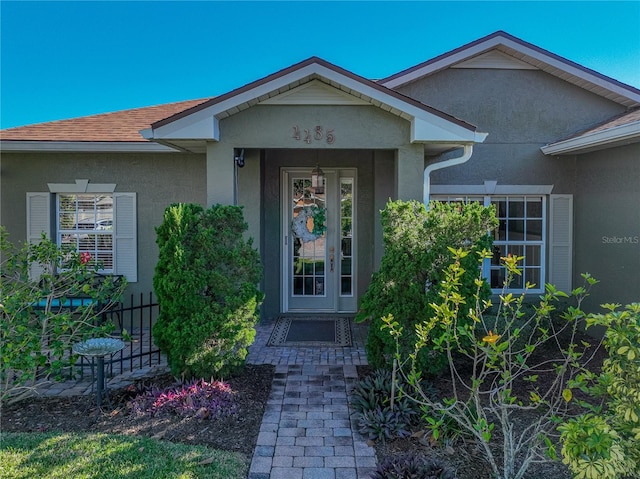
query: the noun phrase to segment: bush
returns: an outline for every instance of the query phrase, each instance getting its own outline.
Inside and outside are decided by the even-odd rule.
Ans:
[[[101,324],[99,320],[102,314],[118,301],[126,285],[126,281],[115,281],[112,276],[100,276],[101,280],[96,282],[99,265],[92,261],[89,254],[63,250],[43,235],[40,243],[17,246],[11,243],[4,228],[0,227],[0,249],[2,261],[0,271],[0,365],[0,401],[16,401],[33,393],[39,385],[63,378],[63,373],[76,362],[77,356],[70,353],[71,347],[76,343],[92,337],[106,335],[112,330],[113,324]],[[73,309],[60,307],[69,297],[83,297],[91,302]],[[36,270],[42,270],[37,278],[31,272]]]
[[[158,245],[160,250],[153,283],[160,305],[160,315],[153,329],[155,342],[166,354],[173,374],[189,377],[227,376],[244,364],[248,346],[252,344],[255,337],[255,324],[258,319],[258,308],[263,296],[257,288],[262,272],[259,255],[252,245],[252,240],[244,241],[243,234],[247,229],[241,207],[217,205],[206,210],[197,204],[174,204],[166,209],[163,224],[156,228]]]
[[[383,326],[381,318],[393,313],[395,319],[404,329],[405,333],[400,340],[401,351],[408,354],[415,344],[415,325],[427,320],[435,315],[430,303],[442,303],[440,292],[445,269],[454,259],[449,247],[462,248],[473,253],[490,248],[492,240],[486,232],[497,226],[494,209],[474,203],[464,204],[452,204],[432,202],[427,210],[423,204],[416,201],[396,201],[388,203],[382,214],[384,253],[379,271],[374,274],[369,287],[362,299],[356,321],[371,320],[366,347],[369,364],[377,368],[389,367],[396,348],[395,340]],[[474,253],[460,261],[465,272],[461,279],[460,293],[463,298],[471,298],[477,291],[478,264]],[[423,372],[433,375],[441,372],[447,364],[446,356],[426,346],[419,354],[418,363]],[[490,296],[489,285],[483,284],[480,291],[481,300]]]
[[[483,314],[490,303],[481,301],[477,294],[470,303],[463,302],[461,293],[463,270],[460,262],[467,253],[460,249],[452,251],[456,259],[446,269],[441,292],[443,300],[440,304],[432,304],[436,317],[416,326],[417,338],[414,351],[405,357],[397,350],[394,372],[411,386],[405,390],[414,400],[430,411],[436,411],[456,423],[458,429],[477,443],[495,476],[504,479],[522,479],[533,464],[557,457],[553,439],[557,439],[557,425],[569,416],[575,403],[573,390],[585,388],[589,381],[588,361],[593,357],[591,343],[578,341],[578,333],[584,326],[585,315],[579,307],[588,293],[588,288],[597,282],[585,273],[585,286],[576,288],[572,293],[576,305],[567,307],[560,320],[551,322],[550,317],[559,302],[567,299],[568,295],[547,284],[543,295],[530,316],[524,319],[522,308],[526,291],[518,297],[506,292],[514,276],[520,274],[518,263],[523,257],[509,256],[501,259],[507,270],[507,278],[497,311],[497,317],[486,319]],[[420,383],[421,372],[417,365],[418,352],[424,347],[433,347],[433,333],[439,325],[445,327],[444,334],[436,332],[436,347],[447,355],[452,389],[448,397],[434,399],[423,392]],[[385,326],[395,338],[401,339],[403,328],[389,315],[383,319]],[[435,433],[440,426],[436,420],[429,424]],[[478,261],[491,256],[491,252],[483,251]],[[458,357],[467,359],[462,367]],[[537,331],[533,335],[524,331]]]
[[[606,406],[603,410],[597,407],[588,413],[566,422],[560,427],[563,459],[577,478],[615,479],[624,476],[640,478],[640,303],[631,303],[621,310],[618,304],[605,304],[606,314],[590,314],[587,318],[587,327],[599,326],[605,328],[604,345],[609,355],[603,364],[602,371],[590,392],[603,398]]]
[[[416,403],[403,396],[403,388],[407,386],[401,381],[394,382],[390,370],[378,369],[355,385],[350,395],[350,407],[355,410],[355,418],[359,431],[370,439],[377,441],[384,441],[398,437],[407,437],[410,433],[410,428],[418,422],[421,411]],[[423,383],[424,390],[430,390],[429,385]]]
[[[438,459],[432,459],[426,460],[411,454],[396,456],[386,457],[378,466],[376,470],[371,475],[371,479],[455,479],[455,472],[442,461]]]
[[[209,382],[199,379],[180,386],[171,387],[161,390],[153,387],[140,393],[132,400],[128,402],[128,407],[135,413],[141,414],[148,413],[155,416],[164,414],[186,416],[194,416],[200,419],[213,419],[230,415],[235,413],[236,407],[234,393],[228,384],[219,381]]]

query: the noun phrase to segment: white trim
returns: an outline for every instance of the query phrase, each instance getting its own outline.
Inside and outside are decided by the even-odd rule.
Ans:
[[[595,93],[627,106],[640,104],[640,94],[630,90],[623,85],[609,80],[605,77],[593,73],[585,68],[581,68],[572,62],[558,57],[552,56],[502,35],[497,35],[451,54],[443,54],[439,60],[428,63],[420,68],[409,69],[406,74],[393,77],[387,81],[379,83],[388,88],[394,89],[441,70],[448,68],[494,49],[530,64],[539,69],[589,90],[596,90]],[[591,84],[585,86],[585,82]]]
[[[46,141],[24,140],[2,140],[0,143],[0,150],[4,152],[23,152],[38,151],[53,152],[57,151],[64,152],[176,152],[176,150],[163,145],[151,142],[101,142],[67,141]]]
[[[309,78],[320,78],[335,87],[384,110],[401,117],[411,122],[411,142],[450,142],[454,144],[482,142],[487,134],[481,134],[445,119],[394,96],[317,63],[312,63],[305,66],[261,84],[209,106],[154,129],[140,131],[145,138],[154,140],[201,139],[220,141],[220,131],[216,122],[253,104],[266,101],[270,98],[278,96],[296,87]]]
[[[452,195],[544,195],[549,195],[553,190],[554,185],[500,185],[494,180],[485,180],[483,185],[431,185],[430,190],[431,196]]]
[[[608,146],[614,146],[618,143],[628,143],[640,140],[640,121],[635,122],[585,134],[580,136],[561,141],[541,147],[541,151],[546,155],[557,155],[578,152],[582,150],[604,148]]]
[[[493,50],[488,52],[451,66],[451,68],[458,69],[499,69],[522,70],[537,70],[537,68],[528,63],[524,62],[497,50]]]
[[[262,105],[363,105],[370,106],[370,103],[347,93],[332,87],[318,80],[312,80],[312,81],[282,93],[280,95],[258,102]]]
[[[76,179],[75,183],[61,184],[48,183],[49,192],[54,193],[113,193],[116,188],[117,184],[97,184],[89,183],[89,179]]]

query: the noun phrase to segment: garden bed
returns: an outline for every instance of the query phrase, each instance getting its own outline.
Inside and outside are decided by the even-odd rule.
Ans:
[[[111,405],[103,403],[103,413],[97,416],[95,396],[49,397],[32,398],[3,407],[1,430],[5,432],[98,432],[153,437],[178,443],[206,445],[212,448],[242,453],[250,460],[255,446],[266,402],[270,393],[274,367],[270,365],[248,365],[240,374],[226,381],[234,392],[237,408],[234,415],[213,419],[202,419],[194,415],[187,417],[172,415],[133,414],[129,412],[126,403],[132,394],[126,388],[110,392]],[[175,382],[169,374],[140,382],[161,387],[169,386]]]

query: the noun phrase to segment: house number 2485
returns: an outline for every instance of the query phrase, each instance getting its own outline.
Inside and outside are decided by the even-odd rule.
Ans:
[[[333,144],[335,141],[334,130],[330,129],[324,130],[322,126],[316,126],[315,129],[303,129],[301,133],[300,129],[297,125],[293,127],[293,138],[296,140],[301,140],[310,145],[314,141],[320,141],[324,140],[328,144]]]

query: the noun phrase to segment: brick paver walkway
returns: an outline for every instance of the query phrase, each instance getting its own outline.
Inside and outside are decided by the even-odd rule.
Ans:
[[[367,365],[364,347],[366,327],[352,324],[353,347],[268,347],[267,343],[275,322],[266,322],[258,325],[256,339],[249,351],[247,362],[251,364],[272,364],[276,366],[271,394],[266,407],[251,465],[248,479],[365,479],[376,466],[375,451],[353,427],[348,404],[348,393],[357,379],[356,365]],[[85,375],[84,379],[49,384],[38,391],[43,395],[60,396],[90,394],[95,392],[90,375]],[[144,364],[142,368],[107,378],[107,387],[113,390],[131,383],[140,377],[151,376],[168,370],[164,357],[159,364]]]
[[[263,324],[258,326],[256,341],[250,349],[248,362],[254,364],[275,364],[276,368],[271,394],[264,415],[249,473],[249,479],[367,479],[376,465],[375,451],[353,427],[348,404],[348,393],[357,379],[356,365],[367,363],[364,348],[364,328],[352,325],[353,346],[341,348],[270,347],[266,346],[273,324]]]

